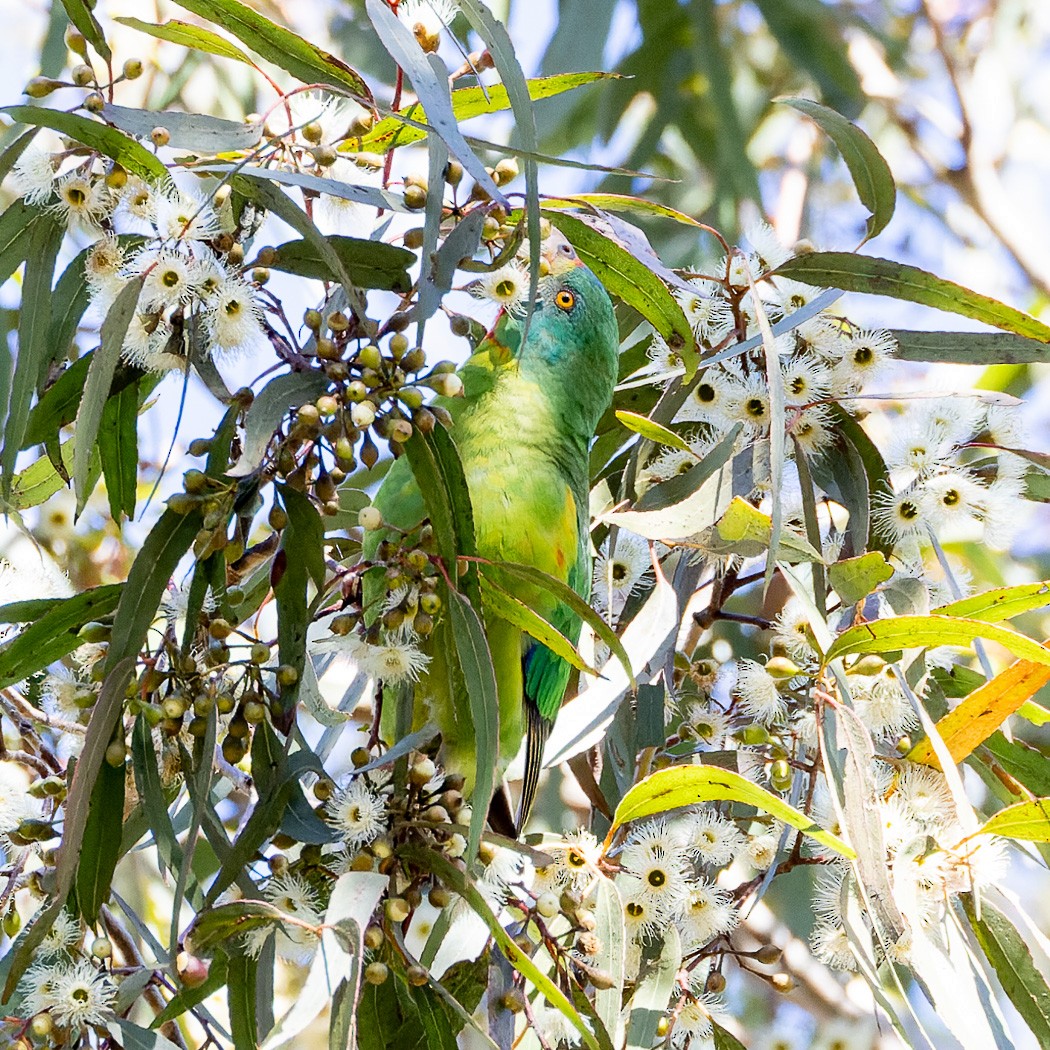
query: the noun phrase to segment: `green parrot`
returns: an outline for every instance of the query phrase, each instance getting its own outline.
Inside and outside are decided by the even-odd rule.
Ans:
[[[559,241],[545,253],[549,266],[523,342],[524,319],[505,311],[460,371],[464,397],[439,399],[454,418],[450,432],[461,460],[471,498],[478,554],[484,559],[530,565],[570,585],[584,600],[589,597],[592,571],[589,543],[589,446],[599,420],[610,404],[618,368],[618,330],[608,293],[567,242]],[[499,777],[526,741],[525,776],[514,830],[519,833],[530,813],[541,769],[543,749],[567,688],[571,667],[566,661],[510,623],[486,609],[483,619],[494,666],[499,702]],[[450,697],[444,661],[452,636],[440,618],[429,640],[430,666],[415,687],[414,728],[433,720],[442,734],[441,759],[447,772],[462,774],[469,795],[476,773],[475,739],[466,697]],[[424,501],[404,456],[394,463],[373,500],[386,525],[405,532],[416,528],[426,516]],[[506,589],[576,644],[582,627],[578,615],[543,588],[507,578]],[[380,529],[366,534],[364,557],[373,559],[383,539],[396,537],[397,531]],[[366,577],[365,606],[381,597]],[[383,736],[389,739],[388,720],[384,711]]]

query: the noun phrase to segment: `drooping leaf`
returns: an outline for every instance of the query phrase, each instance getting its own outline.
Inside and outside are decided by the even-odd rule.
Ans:
[[[649,775],[625,794],[616,810],[610,835],[630,821],[709,801],[733,801],[753,806],[798,829],[822,845],[847,858],[855,857],[854,851],[831,832],[826,831],[788,803],[735,772],[711,765],[692,765],[666,768]]]
[[[303,84],[323,84],[346,92],[368,104],[372,102],[371,92],[361,76],[339,59],[237,0],[176,0],[178,5],[221,27],[264,58],[289,73]]]
[[[520,600],[493,582],[492,575],[482,574],[482,593],[486,609],[498,617],[507,621],[541,643],[572,666],[586,673],[597,674],[596,670],[588,665],[569,639]]]
[[[449,613],[459,666],[463,675],[473,721],[476,774],[474,790],[479,800],[491,798],[496,786],[496,776],[499,765],[499,700],[491,654],[480,618],[469,601],[457,592],[449,590]],[[473,806],[468,841],[467,857],[475,855],[487,817],[485,804]]]
[[[962,902],[977,939],[1007,996],[1031,1030],[1039,1045],[1050,1045],[1050,993],[1046,979],[1036,966],[1025,939],[1003,913],[982,898],[979,914],[971,894],[962,894]]]
[[[634,678],[630,659],[620,639],[594,609],[564,582],[532,566],[515,563],[501,562],[480,565],[480,572],[483,579],[498,581],[504,574],[536,585],[570,607],[596,634],[609,647],[611,652],[619,661],[632,682]]]
[[[564,209],[575,210],[593,207],[610,212],[622,212],[654,217],[667,218],[684,225],[705,230],[709,229],[706,225],[680,211],[654,200],[627,195],[607,193],[582,193],[564,197],[543,197],[543,208],[560,210]]]
[[[255,199],[251,189],[251,183],[278,184],[297,187],[309,193],[323,194],[386,210],[405,213],[410,211],[401,195],[375,186],[353,184],[332,178],[324,178],[309,173],[262,168],[241,164],[212,164],[200,165],[197,170],[224,175],[232,175],[244,180],[237,184],[237,188],[251,199]],[[266,200],[258,200],[261,205],[272,207]],[[303,232],[295,222],[291,222],[294,228]]]
[[[615,416],[626,428],[657,444],[665,446],[686,452],[690,451],[687,443],[679,435],[646,416],[626,411],[616,411]]]
[[[896,201],[896,190],[890,168],[870,138],[856,125],[834,110],[808,99],[800,98],[782,98],[775,100],[808,115],[834,142],[847,165],[861,201],[870,212],[865,239],[873,238],[886,227],[893,215]]]
[[[108,899],[121,845],[126,774],[123,762],[115,767],[104,760],[91,793],[88,818],[85,828],[76,877],[76,900],[81,914],[89,925],[95,925],[100,908]]]
[[[0,110],[17,122],[50,128],[113,159],[126,170],[152,183],[167,179],[167,169],[157,157],[142,145],[115,128],[101,122],[73,113],[32,106],[9,106]]]
[[[417,261],[414,253],[403,248],[371,240],[332,235],[325,239],[339,257],[353,284],[357,287],[405,292],[411,288],[412,282],[406,269]],[[328,281],[340,279],[338,274],[333,273],[312,242],[304,239],[284,243],[276,247],[277,258],[270,264],[272,268],[306,277]]]
[[[51,313],[51,284],[58,251],[64,235],[64,227],[54,216],[42,215],[33,218],[28,228],[28,238],[25,245],[26,261],[18,328],[18,348],[4,427],[3,453],[0,457],[0,474],[4,496],[9,495],[17,453],[22,445],[33,397],[52,358],[53,349],[47,337]]]
[[[985,638],[999,643],[1016,655],[1042,665],[1050,665],[1050,649],[1010,629],[981,621],[947,616],[916,616],[906,615],[857,625],[840,634],[825,655],[825,663],[837,657],[854,653],[886,653],[908,648],[922,648],[944,645],[968,647],[976,638]]]
[[[661,942],[659,954],[641,973],[634,992],[628,1003],[629,1017],[626,1034],[626,1050],[650,1050],[656,1040],[659,1023],[672,999],[675,981],[682,963],[682,949],[680,935],[675,924],[668,924],[661,932]]]
[[[155,111],[136,109],[108,103],[103,107],[102,114],[108,121],[137,138],[149,138],[154,128],[163,127],[168,133],[171,148],[206,154],[226,153],[252,149],[262,138],[262,122],[236,122],[208,115],[175,111]]]
[[[66,485],[68,481],[60,475],[55,466],[46,456],[42,456],[13,478],[8,504],[12,509],[23,510],[41,504]],[[73,440],[61,444],[60,453],[62,463],[67,472],[72,466]]]
[[[973,691],[950,712],[937,722],[937,730],[955,762],[959,763],[992,735],[1004,721],[1050,681],[1050,666],[1019,659],[993,678]],[[928,740],[923,739],[914,746],[907,756],[909,760],[939,767],[940,763]]]
[[[98,428],[98,448],[111,514],[114,521],[119,523],[122,512],[129,520],[134,518],[136,499],[138,460],[137,428],[140,397],[137,384],[126,388],[106,401]]]
[[[85,0],[61,0],[70,21],[85,38],[100,57],[109,62],[112,57],[112,52],[106,40],[101,27],[93,13],[94,4],[90,4]]]
[[[20,681],[66,655],[83,643],[77,634],[84,624],[106,618],[117,607],[123,588],[121,584],[111,584],[86,590],[74,596],[56,602],[36,620],[0,647],[0,688],[5,688]]]
[[[271,379],[255,397],[245,417],[243,445],[240,460],[225,473],[232,477],[245,477],[257,469],[262,462],[269,444],[286,413],[320,397],[328,389],[329,381],[322,372],[290,372]]]
[[[271,579],[277,606],[279,659],[282,664],[295,669],[295,680],[281,685],[280,696],[271,709],[275,727],[287,735],[294,721],[295,709],[306,653],[306,635],[309,623],[308,606],[308,581],[312,572],[316,571],[316,559],[322,557],[323,527],[318,513],[307,497],[286,485],[278,487],[278,495],[288,514],[288,524],[281,536],[281,546],[273,562]]]
[[[815,252],[794,257],[776,269],[775,274],[820,287],[833,287],[841,290],[887,296],[966,316],[1003,330],[1044,342],[1050,342],[1050,327],[1017,309],[918,268],[889,260],[843,252]]]
[[[1005,332],[984,333],[964,332],[936,332],[901,330],[893,329],[891,334],[897,342],[896,358],[907,361],[938,362],[983,365],[1043,363],[1050,359],[1050,351],[1045,342]]]
[[[772,519],[740,497],[735,497],[720,519],[704,538],[705,549],[713,553],[738,555],[742,557],[755,557],[769,550],[772,537]],[[775,559],[791,564],[801,561],[822,561],[822,555],[804,538],[787,529],[782,529]]]
[[[416,846],[408,846],[403,849],[404,859],[431,871],[465,900],[473,912],[479,916],[488,928],[497,946],[514,968],[541,993],[549,1004],[561,1013],[579,1034],[581,1042],[591,1050],[601,1050],[595,1036],[583,1022],[574,1006],[558,987],[514,941],[500,923],[479,891],[463,872],[458,871],[448,859],[436,851],[422,849]]]
[[[142,281],[131,281],[121,291],[111,306],[101,327],[100,345],[93,355],[85,380],[83,392],[77,412],[76,423],[77,440],[74,452],[73,477],[78,513],[82,511],[91,493],[89,485],[91,458],[107,398],[117,366],[127,331],[136,310]]]
[[[170,20],[159,24],[149,23],[137,18],[117,16],[114,20],[155,38],[182,45],[191,49],[253,65],[250,57],[223,37],[204,28],[179,20]]]

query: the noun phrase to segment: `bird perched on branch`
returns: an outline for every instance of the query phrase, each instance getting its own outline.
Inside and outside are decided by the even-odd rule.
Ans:
[[[484,560],[529,565],[565,583],[586,600],[592,575],[589,541],[589,445],[600,417],[610,405],[618,367],[618,330],[608,293],[567,242],[559,238],[544,245],[547,272],[525,333],[525,318],[506,310],[460,371],[464,397],[440,399],[454,419],[450,431],[461,461],[470,495],[478,555]],[[543,749],[569,683],[571,664],[487,606],[483,616],[499,696],[499,749],[497,773],[500,778],[525,741],[525,774],[514,831],[520,831],[531,811],[541,768]],[[414,687],[416,727],[431,719],[441,732],[444,769],[464,776],[467,794],[473,789],[477,760],[469,704],[449,682],[447,651],[453,637],[439,623],[428,643],[429,666]],[[406,455],[395,462],[374,499],[386,527],[367,534],[364,555],[374,559],[383,539],[395,539],[420,526],[427,510]],[[582,627],[579,615],[544,587],[504,574],[505,590],[576,644]],[[366,605],[378,597],[375,583],[366,585]],[[384,716],[384,736],[389,740],[388,719]]]

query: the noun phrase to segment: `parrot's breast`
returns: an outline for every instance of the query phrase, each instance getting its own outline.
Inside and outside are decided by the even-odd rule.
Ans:
[[[459,423],[458,444],[473,508],[477,544],[481,557],[528,564],[565,581],[578,558],[579,510],[573,490],[586,487],[586,456],[573,456],[571,446],[559,437],[556,418],[538,385],[520,377],[507,377],[487,400]]]

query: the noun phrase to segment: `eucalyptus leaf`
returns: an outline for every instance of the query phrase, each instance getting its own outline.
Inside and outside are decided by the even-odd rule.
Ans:
[[[169,134],[169,144],[172,148],[207,154],[214,154],[249,150],[258,144],[262,137],[262,122],[258,121],[248,123],[231,121],[204,114],[169,111],[153,111],[136,109],[108,103],[103,107],[102,115],[112,124],[138,138],[149,138],[154,128],[163,127]]]

